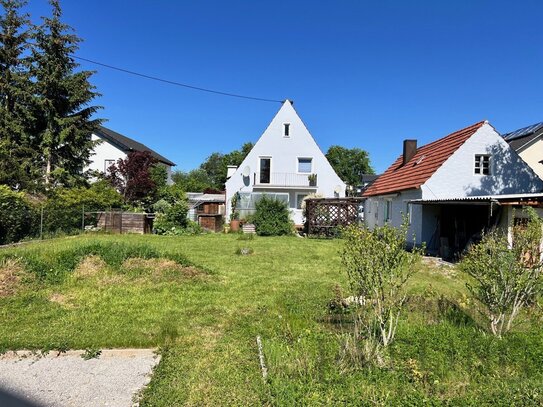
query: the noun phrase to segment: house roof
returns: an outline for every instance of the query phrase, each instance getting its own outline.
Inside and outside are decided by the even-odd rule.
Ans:
[[[126,136],[120,134],[103,126],[99,126],[94,133],[99,137],[106,140],[120,149],[125,152],[142,151],[148,151],[154,158],[163,163],[170,166],[175,166],[176,164],[166,158],[150,148],[145,145],[134,140]]]
[[[448,135],[438,140],[418,148],[412,159],[403,166],[403,157],[401,154],[392,165],[374,182],[369,186],[363,194],[364,197],[387,194],[405,190],[418,188],[428,180],[449,157],[483,125],[486,121],[482,121]]]
[[[502,136],[510,145],[516,151],[520,149],[525,145],[529,143],[543,134],[543,121],[514,131],[503,135]]]

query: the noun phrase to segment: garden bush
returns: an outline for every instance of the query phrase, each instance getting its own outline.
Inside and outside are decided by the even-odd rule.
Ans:
[[[9,187],[0,185],[0,244],[16,242],[26,237],[32,236],[36,234],[38,229],[37,224],[38,214],[36,209],[31,203],[25,193],[12,191]]]
[[[93,184],[88,188],[84,187],[73,188],[69,189],[61,188],[54,190],[50,195],[44,207],[44,231],[51,234],[66,233],[72,233],[81,229],[82,217],[82,212],[102,211],[123,206],[123,198],[118,192],[105,181],[100,181]]]
[[[256,202],[256,211],[251,217],[251,222],[254,223],[257,234],[263,236],[273,236],[288,235],[293,233],[293,223],[290,219],[290,215],[287,203],[277,199],[268,197],[264,195],[261,199]]]

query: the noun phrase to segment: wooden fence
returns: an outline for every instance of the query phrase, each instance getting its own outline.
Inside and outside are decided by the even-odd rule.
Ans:
[[[338,235],[338,228],[361,222],[361,206],[364,200],[363,198],[349,197],[347,198],[320,198],[308,199],[304,202],[306,206],[305,211],[306,222],[305,224],[306,232],[309,236],[332,237]]]

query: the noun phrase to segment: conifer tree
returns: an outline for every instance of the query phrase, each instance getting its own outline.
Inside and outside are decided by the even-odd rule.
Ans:
[[[94,71],[77,71],[78,65],[72,55],[77,51],[80,40],[73,32],[72,28],[61,21],[62,11],[58,0],[49,0],[53,15],[49,18],[43,18],[43,24],[36,29],[35,46],[33,50],[34,69],[33,73],[36,81],[36,95],[39,101],[37,134],[39,139],[39,148],[43,161],[45,186],[58,185],[75,185],[84,181],[83,166],[88,163],[93,143],[89,137],[100,121],[91,117],[100,107],[89,105],[98,94],[89,80]]]
[[[0,183],[5,184],[15,189],[28,188],[36,176],[37,164],[37,156],[33,146],[33,139],[30,129],[33,123],[31,104],[33,99],[32,92],[33,85],[30,76],[30,59],[28,55],[29,40],[31,36],[31,29],[27,14],[20,12],[27,2],[23,0],[0,0],[0,5],[4,11],[0,15]]]

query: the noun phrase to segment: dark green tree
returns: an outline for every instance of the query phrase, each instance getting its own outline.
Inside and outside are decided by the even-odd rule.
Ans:
[[[83,168],[88,162],[93,143],[89,136],[101,120],[92,118],[99,107],[89,105],[98,94],[89,81],[93,71],[76,71],[79,65],[74,61],[73,54],[77,51],[80,40],[73,32],[72,28],[61,21],[62,11],[58,0],[50,0],[52,11],[52,17],[43,19],[42,25],[38,27],[35,37],[36,46],[33,50],[34,70],[33,74],[36,81],[35,92],[39,100],[38,111],[39,120],[37,128],[40,152],[43,158],[44,180],[46,185],[75,185],[84,182]]]
[[[374,171],[370,163],[369,154],[364,150],[357,148],[350,149],[336,145],[329,148],[326,154],[326,157],[340,178],[349,185],[359,185],[361,181],[361,174],[374,174]]]
[[[190,192],[202,192],[207,189],[213,188],[213,183],[208,175],[204,169],[198,168],[188,172],[178,171],[172,175],[172,179],[175,185],[179,186],[183,191]]]
[[[33,122],[31,105],[33,98],[33,85],[30,72],[30,59],[27,52],[31,35],[31,30],[28,15],[21,12],[26,2],[21,0],[0,0],[0,5],[4,11],[0,15],[0,183],[9,186],[14,189],[28,188],[36,177],[37,163],[37,158],[30,129]]]
[[[227,173],[227,165],[234,165],[239,166],[254,146],[252,142],[246,142],[240,150],[235,150],[226,154],[216,152],[211,154],[202,165],[199,167],[206,172],[211,181],[211,188],[220,190],[224,190]]]

